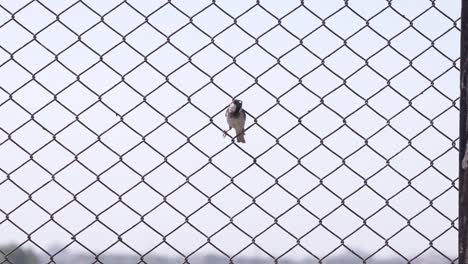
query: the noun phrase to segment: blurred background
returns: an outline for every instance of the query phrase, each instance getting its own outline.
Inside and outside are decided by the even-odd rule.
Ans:
[[[384,0],[227,1],[62,0],[0,0],[0,263],[120,263],[319,263],[455,263],[457,254],[459,69],[460,1]],[[245,145],[221,135],[227,127],[224,111],[233,98],[240,98],[248,115]]]

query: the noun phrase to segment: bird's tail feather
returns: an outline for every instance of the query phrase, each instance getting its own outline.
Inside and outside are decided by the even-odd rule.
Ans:
[[[245,140],[244,134],[245,134],[243,130],[238,130],[236,129],[237,138],[237,142],[243,143],[247,142]]]

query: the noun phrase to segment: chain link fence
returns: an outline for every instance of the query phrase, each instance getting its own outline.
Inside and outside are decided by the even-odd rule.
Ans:
[[[0,263],[300,263],[457,263],[458,207],[458,135],[460,2],[456,1],[359,0],[249,1],[212,0],[184,1],[0,0]],[[223,113],[233,98],[242,99],[247,113],[246,144],[236,144],[231,135],[224,139],[221,132],[228,127]]]

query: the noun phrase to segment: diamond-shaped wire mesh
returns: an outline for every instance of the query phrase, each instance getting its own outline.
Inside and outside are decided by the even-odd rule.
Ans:
[[[243,1],[215,0],[180,1],[0,0],[0,263],[251,263],[372,263],[457,263],[458,206],[458,150],[460,1],[453,0],[365,0]],[[222,130],[227,128],[224,111],[233,98],[241,98],[248,113],[245,144],[237,144],[232,137],[222,138]]]

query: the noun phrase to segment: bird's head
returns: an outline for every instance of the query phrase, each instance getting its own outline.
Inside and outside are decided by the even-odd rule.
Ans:
[[[242,108],[242,100],[236,99],[230,104],[230,105],[228,109],[229,112],[231,113],[235,113],[239,112]]]

